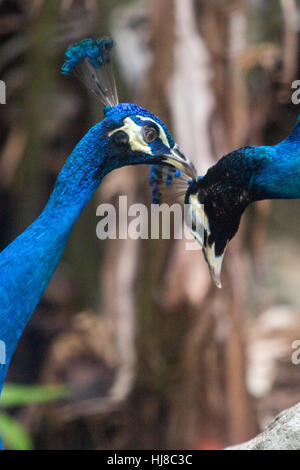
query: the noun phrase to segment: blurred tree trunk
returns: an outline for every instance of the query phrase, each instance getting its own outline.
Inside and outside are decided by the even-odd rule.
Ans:
[[[224,287],[221,292],[210,286],[209,274],[199,252],[187,252],[182,241],[148,241],[142,243],[138,280],[137,329],[137,372],[136,383],[129,402],[128,419],[131,423],[130,438],[124,447],[142,447],[191,448],[216,447],[246,439],[255,434],[256,428],[250,400],[245,386],[245,360],[241,314],[243,310],[243,275],[239,254],[239,239],[232,244],[225,262]],[[220,156],[241,145],[247,136],[247,112],[243,77],[239,68],[240,41],[239,26],[245,20],[241,1],[226,6],[213,2],[200,2],[197,17],[193,0],[164,2],[152,1],[149,16],[153,60],[148,80],[145,103],[175,130],[175,137],[203,174],[215,159],[211,148]],[[209,128],[216,128],[213,135],[209,138]],[[205,34],[200,33],[202,25],[206,25]],[[215,101],[215,113],[211,115]]]
[[[38,216],[48,197],[46,173],[47,163],[47,156],[44,152],[47,133],[45,126],[49,109],[57,69],[54,59],[53,44],[55,29],[59,11],[59,2],[56,0],[51,2],[45,2],[40,6],[40,10],[32,15],[32,20],[27,33],[27,39],[30,45],[27,58],[26,75],[26,93],[24,99],[24,126],[28,135],[27,143],[22,164],[19,170],[17,190],[22,195],[18,200],[19,205],[15,223],[15,229],[16,233],[20,232]]]
[[[176,352],[173,347],[176,342],[175,337],[182,329],[184,322],[178,315],[174,316],[162,308],[160,295],[160,287],[168,262],[171,242],[164,240],[142,240],[138,266],[136,290],[137,294],[136,321],[136,350],[137,358],[135,386],[129,398],[125,419],[130,425],[130,430],[127,434],[125,447],[162,448],[168,444],[164,430],[168,417],[168,410],[169,392],[172,387],[174,371],[176,367]],[[149,5],[150,44],[153,55],[153,59],[143,94],[142,105],[151,109],[153,113],[158,114],[166,124],[170,126],[170,113],[166,86],[172,74],[173,62],[172,52],[174,41],[174,9],[173,0],[160,1],[154,0]],[[150,201],[148,187],[144,184],[143,193],[149,205]],[[180,323],[176,324],[177,319]]]

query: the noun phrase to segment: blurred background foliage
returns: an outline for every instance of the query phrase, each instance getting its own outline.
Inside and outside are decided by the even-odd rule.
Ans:
[[[76,223],[64,257],[23,336],[9,371],[8,381],[19,384],[19,401],[0,415],[0,428],[10,447],[48,449],[115,449],[170,448],[216,449],[251,438],[277,413],[300,400],[299,368],[291,363],[292,342],[300,337],[300,237],[299,201],[265,201],[250,207],[242,223],[242,229],[229,247],[225,261],[222,291],[217,291],[212,285],[201,252],[187,252],[181,240],[97,240],[95,230],[97,221],[95,208],[99,202],[117,202],[119,195],[128,195],[129,202],[150,202],[147,168],[122,168],[108,176],[95,197]],[[120,100],[138,103],[158,114],[170,127],[177,141],[203,174],[214,161],[234,148],[247,144],[275,143],[288,134],[300,111],[291,101],[291,82],[299,77],[299,3],[295,0],[131,0],[0,0],[0,78],[7,84],[7,105],[0,105],[0,244],[1,250],[39,214],[48,198],[57,175],[75,144],[102,115],[101,107],[77,79],[59,76],[64,51],[70,43],[86,37],[111,34],[118,43],[115,63]],[[71,395],[44,405],[50,398],[42,387],[62,383],[73,391]]]
[[[0,402],[0,425],[1,433],[5,448],[12,450],[33,450],[33,444],[29,433],[25,427],[15,418],[2,410],[6,409],[15,409],[22,406],[27,406],[31,404],[46,403],[64,398],[71,394],[69,392],[65,387],[57,385],[50,386],[34,385],[33,386],[7,383],[3,389]]]

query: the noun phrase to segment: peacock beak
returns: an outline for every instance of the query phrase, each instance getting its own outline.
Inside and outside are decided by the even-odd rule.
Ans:
[[[173,148],[170,148],[170,153],[162,155],[163,160],[164,162],[181,171],[194,180],[197,179],[197,172],[193,164],[184,154],[180,148],[176,143]]]
[[[221,279],[221,272],[223,259],[225,251],[220,255],[218,257],[215,252],[215,244],[211,245],[210,247],[207,243],[206,245],[203,249],[204,255],[208,265],[211,277],[215,284],[218,288],[222,288]]]

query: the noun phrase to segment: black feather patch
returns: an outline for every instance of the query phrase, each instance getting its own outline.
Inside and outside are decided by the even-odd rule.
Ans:
[[[204,211],[208,219],[210,232],[208,236],[207,242],[210,247],[215,243],[215,253],[217,257],[223,254],[227,244],[237,232],[242,214],[248,205],[258,197],[250,187],[250,179],[256,166],[260,164],[255,157],[255,148],[251,147],[244,147],[227,155],[218,161],[217,164],[210,168],[205,176],[197,181],[194,181],[189,187],[184,201],[188,204],[191,194],[197,195],[199,201],[203,206]],[[252,158],[249,159],[249,153],[253,152]]]

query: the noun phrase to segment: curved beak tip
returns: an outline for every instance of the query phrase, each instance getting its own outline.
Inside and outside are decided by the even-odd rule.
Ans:
[[[215,284],[217,288],[222,288],[221,277],[222,265],[224,253],[224,251],[221,256],[216,256],[214,250],[213,248],[213,250],[209,252],[210,256],[206,258],[208,264],[211,277]]]
[[[173,148],[170,148],[170,153],[162,156],[164,157],[166,162],[175,168],[178,169],[189,176],[193,179],[197,179],[197,172],[193,164],[184,154],[180,148],[176,143]]]
[[[211,276],[213,281],[217,288],[221,289],[222,288],[221,277],[221,272],[217,272],[212,268],[210,269],[211,273]]]

